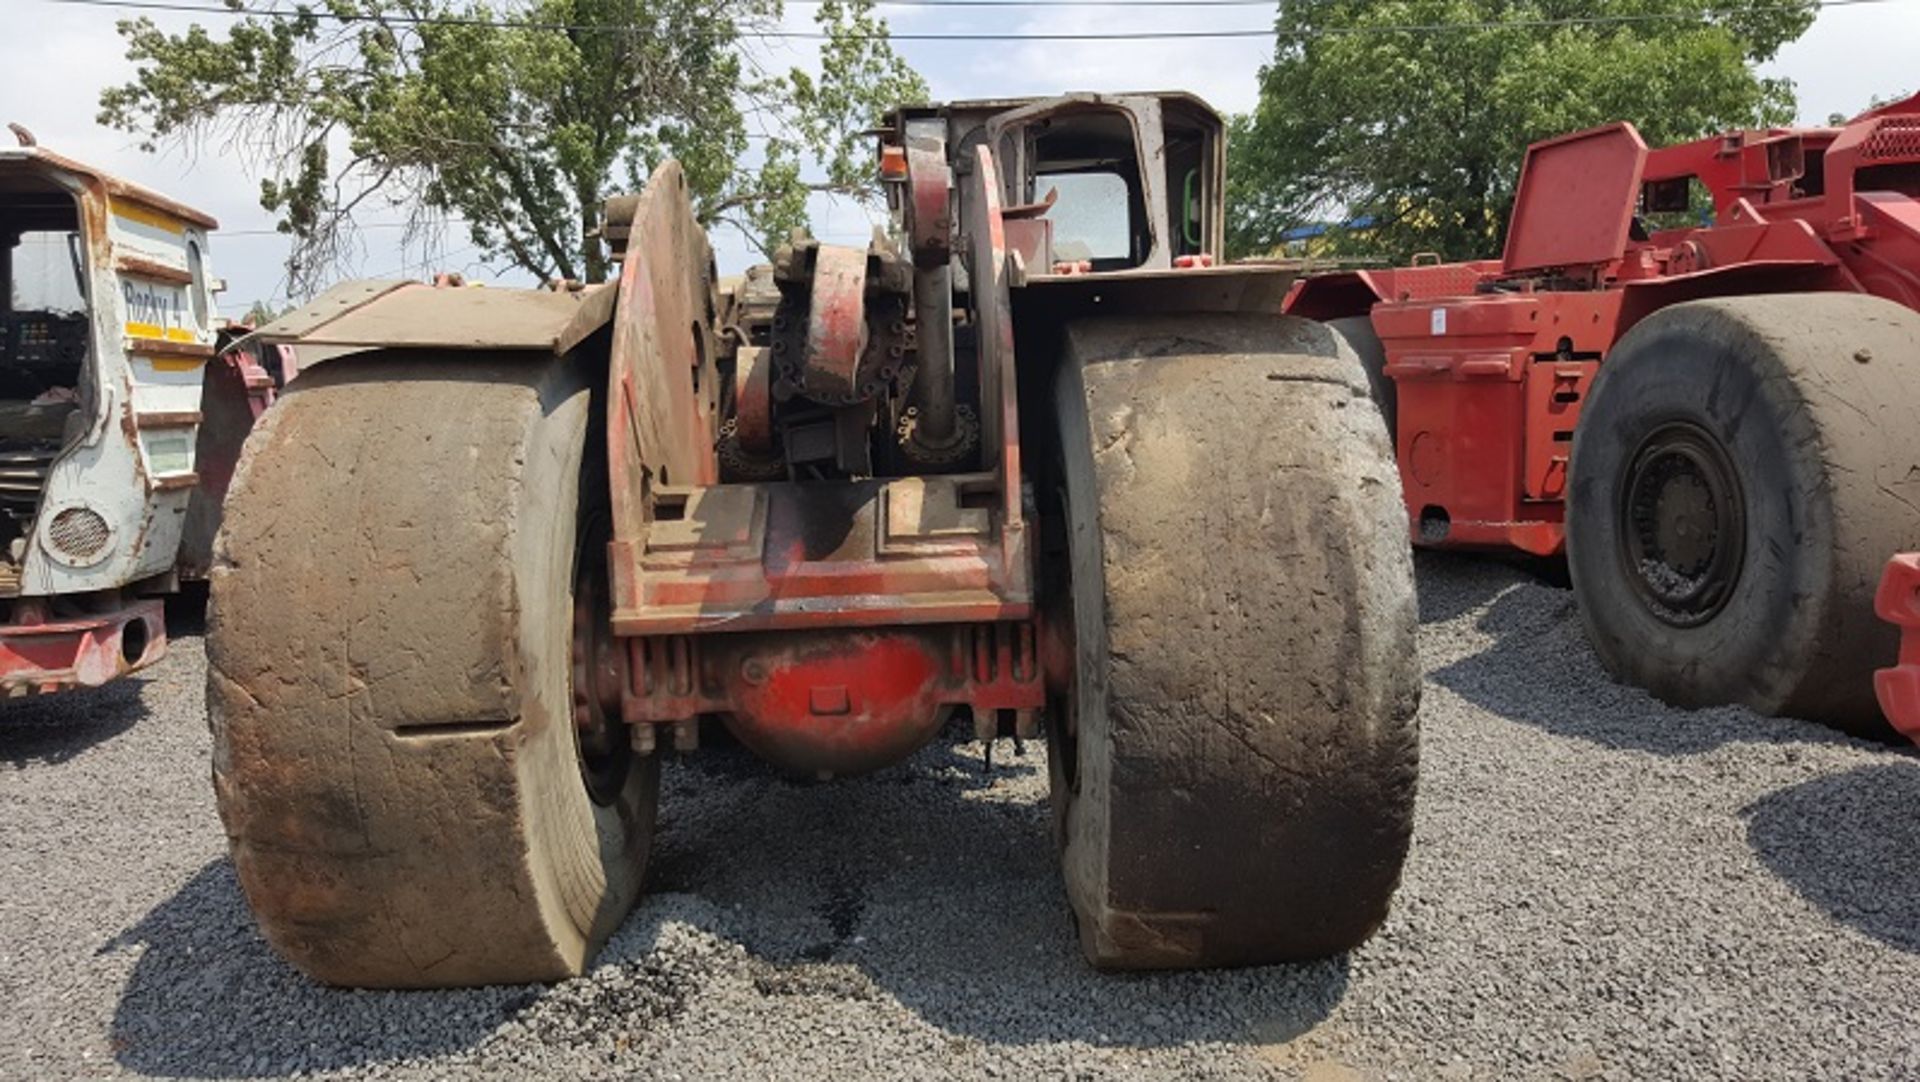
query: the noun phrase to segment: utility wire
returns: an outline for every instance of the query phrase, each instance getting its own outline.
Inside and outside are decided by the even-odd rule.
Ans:
[[[1812,4],[1784,3],[1754,5],[1737,9],[1415,24],[1393,24],[1329,27],[1283,33],[1273,28],[1177,31],[1018,33],[988,32],[919,33],[891,32],[866,35],[833,35],[817,31],[741,30],[742,38],[805,40],[872,40],[946,42],[1021,42],[1276,38],[1292,40],[1348,35],[1456,32],[1460,31],[1677,22],[1696,23],[1721,15],[1825,9],[1898,3],[1907,0],[1815,0]],[[636,33],[637,27],[601,24],[542,23],[446,16],[382,16],[377,20],[280,9],[252,11],[163,0],[41,0],[62,5],[276,18],[310,17],[344,22],[379,21],[396,25],[478,26],[511,29],[601,33]],[[892,0],[912,6],[989,6],[988,0]],[[1083,0],[1030,0],[1045,6],[1099,6]],[[1153,0],[1152,6],[1199,6],[1200,0]],[[1015,6],[1012,0],[992,0],[993,6]],[[1133,0],[1132,6],[1150,6],[1148,0]]]
[[[291,234],[275,228],[254,229],[214,230],[212,235],[227,237],[269,236],[291,236]],[[407,228],[414,223],[400,222],[376,222],[357,226],[360,230]],[[440,224],[450,226],[467,224],[465,219],[450,219]],[[422,228],[431,228],[430,224]]]

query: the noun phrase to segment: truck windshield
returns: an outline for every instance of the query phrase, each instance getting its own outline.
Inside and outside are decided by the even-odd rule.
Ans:
[[[62,313],[83,313],[86,309],[82,265],[79,258],[78,233],[62,230],[22,232],[12,257],[11,310]]]
[[[1071,261],[1129,259],[1131,234],[1128,185],[1125,179],[1115,172],[1070,172],[1038,175],[1034,180],[1035,197],[1043,202],[1055,191],[1058,199],[1046,215],[1053,223],[1053,252],[1057,259]]]

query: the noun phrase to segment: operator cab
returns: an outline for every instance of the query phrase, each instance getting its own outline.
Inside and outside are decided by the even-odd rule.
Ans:
[[[1009,170],[1010,201],[1016,204],[1043,205],[1052,227],[1052,256],[1058,261],[1086,265],[1099,272],[1139,266],[1154,242],[1142,201],[1139,163],[1130,120],[1123,112],[1100,109],[1080,116],[1055,117],[1005,137],[1006,144],[1024,136],[1024,143],[1013,155],[1025,157],[1032,170],[1026,177]],[[1000,160],[1007,160],[1009,153],[1003,149]]]
[[[17,543],[29,535],[47,475],[64,447],[79,438],[89,412],[82,405],[93,394],[88,361],[91,339],[87,255],[79,205],[73,193],[30,161],[0,161],[0,275],[6,287],[0,294],[0,580],[0,586],[18,585]]]
[[[1077,93],[1050,98],[962,102],[901,110],[889,117],[884,139],[897,143],[921,124],[942,119],[958,180],[972,167],[972,147],[989,144],[1001,175],[1009,245],[1021,255],[1030,274],[1106,272],[1209,264],[1219,258],[1223,244],[1224,126],[1219,115],[1197,98],[1184,93],[1116,94]]]
[[[1187,93],[1083,94],[906,107],[887,115],[879,132],[879,168],[893,215],[891,230],[862,249],[824,244],[800,230],[774,254],[772,266],[730,293],[726,320],[742,347],[721,362],[718,430],[722,481],[742,483],[880,477],[971,476],[955,505],[981,511],[999,494],[1009,522],[1018,518],[1018,479],[999,475],[1011,458],[1012,388],[981,355],[1031,331],[1037,343],[1092,306],[1109,303],[1135,311],[1277,311],[1292,273],[1275,269],[1208,276],[1223,246],[1224,135],[1219,115]],[[1029,301],[1044,285],[1046,300]]]

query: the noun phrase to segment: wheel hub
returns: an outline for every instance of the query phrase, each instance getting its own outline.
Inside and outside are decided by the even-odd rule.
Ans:
[[[576,583],[571,656],[572,717],[583,782],[593,800],[604,805],[614,803],[624,786],[633,753],[619,709],[625,669],[619,653],[619,643],[611,636],[603,575],[583,570]]]
[[[1632,458],[1621,492],[1621,551],[1627,577],[1655,615],[1674,627],[1693,627],[1707,622],[1722,609],[1737,581],[1743,559],[1745,535],[1744,503],[1730,457],[1717,439],[1698,425],[1684,422],[1665,425],[1644,440]]]

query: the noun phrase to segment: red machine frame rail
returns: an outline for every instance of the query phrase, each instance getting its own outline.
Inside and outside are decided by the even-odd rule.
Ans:
[[[80,618],[18,623],[0,626],[0,692],[11,697],[54,692],[76,687],[97,687],[123,675],[148,667],[164,656],[167,646],[163,603],[154,600],[138,602],[110,613]],[[138,641],[128,639],[129,628],[138,625]],[[134,647],[138,648],[131,658],[126,652]]]
[[[1874,681],[1876,696],[1888,723],[1910,740],[1920,744],[1920,552],[1895,555],[1888,563],[1875,598],[1875,611],[1880,618],[1900,628],[1901,636],[1896,665],[1876,671]]]

